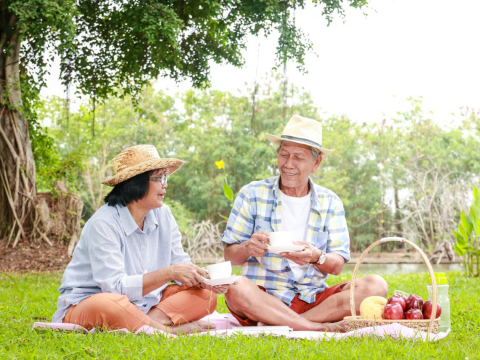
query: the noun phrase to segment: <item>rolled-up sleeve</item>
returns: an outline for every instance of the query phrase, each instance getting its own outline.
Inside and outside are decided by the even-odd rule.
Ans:
[[[113,293],[125,295],[131,301],[141,300],[143,296],[143,275],[127,275],[125,269],[125,261],[121,246],[121,234],[106,220],[100,219],[89,225],[87,237],[88,241],[88,252],[91,260],[92,274],[93,279],[103,292]]]
[[[247,187],[243,187],[236,198],[227,223],[226,229],[222,237],[222,242],[229,244],[239,244],[249,239],[253,233],[254,222],[252,214],[252,207],[249,199]]]
[[[338,200],[339,203],[335,206],[329,220],[328,229],[328,236],[326,253],[335,253],[341,255],[347,263],[350,259],[350,239],[347,225],[346,221],[344,208],[342,202]]]

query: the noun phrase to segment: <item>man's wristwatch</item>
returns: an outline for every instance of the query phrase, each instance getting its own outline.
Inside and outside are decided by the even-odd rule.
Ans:
[[[326,259],[326,256],[327,254],[321,250],[320,249],[321,254],[317,262],[317,264],[321,265],[325,263]]]

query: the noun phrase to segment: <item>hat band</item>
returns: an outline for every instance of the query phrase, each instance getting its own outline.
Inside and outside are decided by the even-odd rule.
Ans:
[[[299,141],[306,144],[321,148],[323,148],[322,145],[315,142],[307,139],[301,138],[285,135],[281,135],[281,138],[286,140]]]

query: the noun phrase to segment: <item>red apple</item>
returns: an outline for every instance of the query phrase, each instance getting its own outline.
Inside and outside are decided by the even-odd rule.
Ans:
[[[405,312],[405,318],[411,320],[416,320],[423,319],[423,315],[421,311],[418,309],[413,308]]]
[[[423,304],[423,300],[420,296],[413,294],[412,294],[408,297],[405,310],[416,309],[422,310]]]
[[[430,300],[429,300],[425,302],[423,306],[423,317],[426,319],[430,319],[432,314],[433,306],[433,302]],[[440,304],[437,304],[437,309],[436,316],[437,318],[440,317],[442,309],[441,308]]]
[[[407,297],[401,293],[394,293],[393,296],[397,296],[402,298],[406,301],[405,302],[407,301]]]
[[[397,303],[389,304],[387,303],[384,308],[384,319],[396,320],[403,319],[403,309],[401,305]]]
[[[387,304],[390,304],[397,303],[402,306],[402,309],[405,310],[406,306],[406,301],[405,297],[399,294],[394,294],[393,296],[389,298]]]

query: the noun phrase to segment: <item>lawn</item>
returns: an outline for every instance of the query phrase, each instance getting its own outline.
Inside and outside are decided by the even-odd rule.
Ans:
[[[372,338],[352,338],[340,341],[321,342],[304,340],[292,340],[269,336],[258,338],[241,335],[224,338],[208,336],[196,337],[181,336],[175,339],[168,339],[162,336],[126,335],[99,333],[88,335],[77,333],[64,333],[47,330],[32,330],[32,326],[35,321],[50,321],[56,306],[57,291],[61,278],[61,272],[36,274],[0,273],[0,359],[53,358],[167,358],[259,359],[270,358],[302,359],[336,358],[345,359],[396,359],[400,358],[417,359],[480,359],[480,307],[479,303],[480,279],[465,278],[459,273],[449,273],[451,309],[452,317],[452,333],[445,339],[435,343],[424,343],[420,341],[387,339],[379,340]],[[425,274],[413,274],[409,275],[389,275],[385,277],[390,287],[390,294],[395,289],[417,293],[423,297],[427,297]],[[331,278],[328,283],[332,284],[349,279],[348,274]],[[223,296],[219,300],[218,312],[226,312]]]

